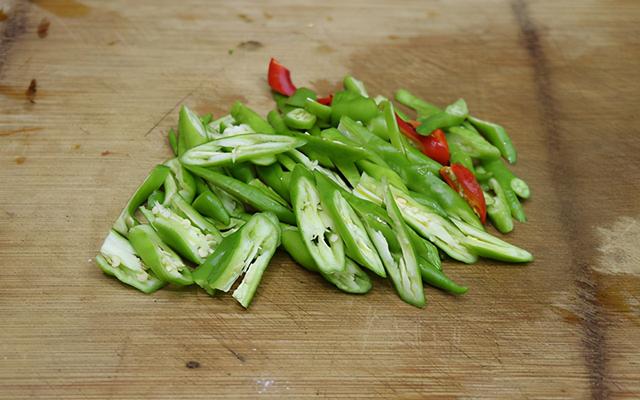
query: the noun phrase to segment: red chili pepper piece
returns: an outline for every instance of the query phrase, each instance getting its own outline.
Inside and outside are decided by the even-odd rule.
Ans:
[[[439,129],[434,130],[429,136],[423,136],[417,133],[416,128],[420,124],[416,121],[403,121],[396,113],[396,119],[399,128],[403,134],[418,144],[421,151],[426,155],[442,164],[448,164],[450,156],[447,142],[443,131]]]
[[[440,163],[445,165],[449,163],[450,155],[447,141],[444,132],[440,129],[435,129],[430,135],[423,137],[422,141],[423,147],[423,151],[426,155]]]
[[[317,102],[321,104],[329,106],[330,105],[331,105],[333,97],[333,94],[329,94],[328,96],[320,98],[317,98]]]
[[[409,121],[405,121],[409,124],[415,129],[416,128],[420,125],[420,122],[419,122],[415,120],[407,120]]]
[[[423,136],[418,134],[415,129],[412,125],[405,121],[396,114],[395,116],[399,128],[402,133],[410,139],[422,145]]]
[[[275,59],[271,58],[269,65],[268,74],[268,82],[270,86],[274,91],[287,96],[291,96],[296,90],[296,86],[292,83],[289,70],[281,64]]]
[[[463,197],[479,217],[483,225],[486,220],[486,205],[483,192],[473,173],[461,164],[455,163],[450,166],[445,166],[440,169],[440,174],[447,183],[451,187]]]

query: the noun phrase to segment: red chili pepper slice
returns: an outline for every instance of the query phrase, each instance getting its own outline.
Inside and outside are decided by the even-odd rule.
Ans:
[[[330,105],[331,105],[333,97],[333,94],[329,94],[328,96],[320,98],[317,98],[317,102],[321,104],[329,106]]]
[[[399,128],[402,133],[410,139],[422,145],[422,139],[425,138],[421,135],[419,135],[413,126],[399,117],[397,112],[395,116]]]
[[[440,169],[440,174],[447,183],[451,187],[463,197],[479,217],[483,224],[486,222],[486,205],[483,192],[473,173],[461,164],[456,163],[449,166],[445,166]]]
[[[441,129],[437,129],[427,136],[423,136],[417,133],[416,128],[420,124],[416,121],[405,121],[396,114],[396,119],[399,128],[403,134],[418,144],[421,151],[426,155],[442,164],[448,164],[450,156],[447,142],[444,133]]]
[[[415,120],[407,120],[409,121],[405,121],[409,124],[415,129],[416,128],[420,125],[420,122],[419,122]]]
[[[423,151],[426,155],[444,165],[449,164],[450,155],[447,141],[444,133],[441,129],[437,129],[430,133],[432,134],[422,138],[423,147]]]
[[[268,74],[268,82],[270,86],[274,91],[287,96],[291,96],[296,90],[296,86],[292,83],[289,70],[281,64],[275,59],[271,58],[269,65]]]

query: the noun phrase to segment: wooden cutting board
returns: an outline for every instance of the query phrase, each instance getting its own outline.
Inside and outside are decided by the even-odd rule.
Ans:
[[[172,1],[2,0],[0,10],[0,183],[0,398],[159,399],[231,397],[236,398],[515,398],[592,399],[640,397],[640,144],[638,124],[640,93],[640,3],[636,1],[464,1],[450,2],[401,1],[245,2]],[[388,95],[404,86],[441,106],[463,96],[475,115],[500,122],[508,129],[520,153],[515,172],[530,183],[534,195],[525,205],[530,222],[519,225],[506,239],[533,252],[537,261],[522,267],[486,261],[470,266],[446,262],[446,272],[472,289],[458,299],[428,288],[428,306],[421,310],[402,303],[387,282],[376,281],[373,292],[362,297],[342,294],[280,253],[271,264],[249,312],[242,309],[229,295],[213,298],[194,288],[143,295],[101,274],[92,259],[124,203],[153,165],[170,156],[165,134],[175,124],[180,103],[220,117],[236,99],[264,113],[273,107],[266,81],[266,65],[272,55],[292,69],[294,81],[326,93],[336,89],[343,75],[350,72],[366,82],[370,92]],[[33,78],[37,90],[26,93]]]

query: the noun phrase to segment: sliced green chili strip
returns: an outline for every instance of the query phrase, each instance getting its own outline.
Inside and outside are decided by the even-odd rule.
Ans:
[[[177,136],[173,128],[172,127],[169,131],[168,136],[168,140],[173,153],[176,156],[178,156],[178,141]]]
[[[286,100],[286,104],[292,106],[301,108],[305,107],[308,98],[314,101],[318,98],[316,92],[308,88],[304,87],[296,88],[296,91]]]
[[[492,160],[500,157],[500,151],[488,142],[480,135],[468,129],[460,127],[453,127],[448,130],[447,137],[447,141],[449,145],[453,144],[458,147],[462,151],[472,158]]]
[[[502,188],[494,178],[490,178],[488,181],[488,186],[497,196],[486,195],[485,199],[488,197],[491,201],[486,201],[487,207],[487,213],[493,225],[502,233],[507,233],[513,230],[514,226],[509,207],[507,203],[507,199]]]
[[[226,225],[230,223],[230,216],[220,199],[212,191],[207,191],[200,194],[194,201],[192,205],[201,214],[215,219]]]
[[[513,218],[521,222],[526,222],[526,216],[523,207],[512,188],[511,184],[513,179],[513,176],[500,159],[483,162],[482,165],[488,172],[490,172],[500,185],[502,189]]]
[[[367,293],[372,287],[372,283],[369,277],[364,271],[360,269],[356,263],[347,258],[345,262],[345,270],[329,274],[323,274],[319,269],[313,258],[307,249],[298,228],[288,225],[282,226],[282,244],[285,250],[299,265],[312,272],[318,272],[328,281],[344,292],[355,294],[360,294]]]
[[[180,160],[185,166],[222,166],[254,160],[261,157],[274,155],[285,152],[305,144],[305,141],[299,138],[284,135],[266,134],[241,134],[232,136],[219,138],[197,147],[192,148],[183,155]]]
[[[291,180],[291,199],[297,222],[306,246],[322,272],[327,274],[342,271],[345,267],[345,256],[344,245],[335,226],[335,222],[322,206],[319,192],[316,186],[313,174],[303,165],[299,164],[295,167]]]
[[[381,277],[386,277],[385,269],[374,245],[369,238],[365,227],[357,214],[344,197],[338,187],[326,177],[316,171],[315,176],[318,191],[323,209],[327,211],[335,225],[336,229],[346,248],[347,255],[352,258],[361,265],[369,269]]]
[[[170,173],[169,167],[157,165],[150,173],[142,184],[137,189],[133,196],[132,196],[114,224],[113,227],[117,232],[125,236],[127,235],[129,229],[138,224],[134,217],[134,214],[138,207],[143,204],[152,193],[162,186],[167,177]]]
[[[206,130],[199,117],[185,105],[183,105],[180,110],[178,124],[180,137],[182,137],[184,141],[184,149],[185,151],[193,147],[195,147],[205,143],[208,141],[208,136]]]
[[[400,297],[406,302],[418,307],[424,307],[425,300],[421,278],[414,249],[409,236],[408,228],[404,222],[399,209],[388,186],[383,183],[384,191],[384,203],[400,245],[401,253],[397,255],[392,254],[384,245],[385,241],[383,242],[379,236],[372,238],[378,247],[378,251],[386,267],[388,274],[396,289]]]
[[[166,281],[174,284],[183,286],[192,284],[193,280],[189,269],[175,252],[161,240],[157,233],[148,225],[138,225],[130,230],[129,235],[129,239],[133,247],[143,260],[159,278]]]
[[[457,284],[445,275],[441,270],[436,268],[427,261],[421,258],[418,258],[418,263],[423,281],[430,285],[456,295],[460,295],[467,292],[468,288]]]
[[[328,121],[331,116],[331,107],[319,103],[311,98],[307,98],[304,107],[308,112],[316,116],[319,120],[324,121]]]
[[[115,277],[122,282],[131,286],[145,293],[151,293],[163,287],[166,283],[155,275],[141,260],[128,240],[114,230],[111,229],[100,249],[100,253],[96,258],[96,262],[104,273]]]
[[[351,76],[348,75],[344,77],[343,83],[345,90],[352,92],[364,97],[369,97],[369,96],[363,82]]]
[[[417,112],[419,117],[425,118],[435,114],[442,111],[440,108],[423,100],[420,99],[407,90],[401,89],[395,92],[395,99],[400,103],[408,107],[413,109]]]
[[[187,202],[191,203],[197,192],[197,187],[194,176],[184,168],[177,158],[172,158],[163,164],[170,168],[175,178],[177,186],[177,191]]]
[[[271,134],[275,133],[270,124],[257,113],[239,101],[236,101],[232,106],[230,114],[238,123],[249,125],[254,131],[260,134]]]
[[[232,178],[205,168],[196,166],[187,166],[187,168],[197,175],[234,196],[258,210],[267,212],[268,211],[272,212],[282,221],[288,223],[295,223],[295,216],[289,209],[280,204],[257,188]]]
[[[468,120],[487,138],[487,140],[497,147],[502,155],[509,163],[514,164],[517,159],[517,153],[510,138],[503,127],[497,124],[479,119],[472,116],[468,116]]]

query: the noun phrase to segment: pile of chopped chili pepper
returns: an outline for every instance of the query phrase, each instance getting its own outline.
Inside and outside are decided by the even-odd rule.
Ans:
[[[340,92],[318,94],[310,88],[294,85],[289,70],[273,58],[268,66],[268,80],[277,106],[264,117],[239,101],[232,105],[228,114],[215,119],[211,114],[198,115],[183,104],[179,114],[177,130],[169,130],[168,140],[174,155],[164,163],[156,166],[133,194],[107,236],[95,261],[106,274],[149,294],[169,284],[179,286],[198,285],[212,296],[233,290],[233,297],[247,309],[276,250],[282,248],[302,267],[325,278],[339,290],[362,295],[372,289],[371,273],[390,280],[402,300],[419,308],[425,305],[424,284],[458,295],[468,291],[444,274],[442,260],[446,257],[465,263],[475,263],[479,257],[519,263],[532,261],[532,254],[485,231],[486,217],[502,234],[512,230],[515,221],[526,221],[520,200],[530,197],[529,186],[509,170],[501,158],[512,164],[516,162],[516,152],[503,127],[470,115],[465,100],[459,99],[442,109],[402,89],[395,93],[396,104],[384,96],[371,97],[362,82],[348,75]],[[411,118],[397,107],[401,104],[416,113]]]

